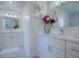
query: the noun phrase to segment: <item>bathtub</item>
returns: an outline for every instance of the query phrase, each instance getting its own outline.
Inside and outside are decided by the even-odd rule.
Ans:
[[[0,58],[29,58],[28,53],[27,55],[27,51],[23,50],[25,49],[21,47],[10,47],[12,48],[2,49],[0,52]]]
[[[20,54],[20,48],[18,47],[10,47],[12,48],[2,49],[0,52],[0,58],[17,58],[21,57]]]

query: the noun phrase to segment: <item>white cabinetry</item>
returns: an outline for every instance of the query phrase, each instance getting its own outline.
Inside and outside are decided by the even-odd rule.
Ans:
[[[0,37],[1,35],[0,40],[1,44],[0,42],[1,46],[0,47],[3,49],[14,47],[16,47],[20,45],[20,41],[22,38],[21,37],[21,33],[19,32],[10,32],[12,33],[8,32],[2,32],[4,33],[0,33]],[[19,37],[20,37],[20,38],[19,39]]]
[[[18,45],[17,32],[16,34],[14,33],[3,33],[4,40],[4,44],[3,48],[5,49],[6,48],[14,47]]]
[[[50,42],[47,40],[50,40],[50,38],[45,38],[47,37],[41,35],[37,37],[37,47],[38,49],[37,53],[38,57],[43,57],[41,58],[46,57],[50,57],[49,47],[48,43]]]
[[[74,42],[72,38],[70,39],[69,37],[70,41],[67,39],[66,41],[65,38],[61,38],[54,36],[56,35],[50,35],[52,36],[43,34],[38,34],[37,37],[37,56],[41,58],[66,58],[64,57],[69,58],[79,58],[79,43],[75,41]],[[74,40],[76,40],[75,38]],[[71,40],[72,40],[72,41],[71,42]]]
[[[79,43],[73,42],[67,42],[66,45],[67,43],[66,50],[66,57],[70,58],[74,57],[72,58],[79,58]]]
[[[48,36],[40,34],[38,34],[37,37],[37,50],[38,48],[37,53],[38,57],[43,58],[64,58],[65,56],[65,41],[64,40],[53,37]]]

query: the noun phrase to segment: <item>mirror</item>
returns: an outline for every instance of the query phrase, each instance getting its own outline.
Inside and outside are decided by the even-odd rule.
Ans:
[[[18,29],[19,27],[19,21],[15,18],[9,17],[5,17],[4,20],[4,25],[5,29]]]
[[[21,29],[21,26],[20,23],[21,25],[20,16],[19,12],[11,11],[5,10],[7,9],[1,10],[0,8],[0,30],[4,31],[11,30],[16,30],[14,29],[18,30]]]
[[[62,26],[68,26],[66,27],[73,26],[79,26],[79,7],[78,9],[79,5],[79,1],[74,2],[76,1],[69,1],[69,2],[61,4],[62,5],[58,7],[58,8],[60,12],[59,17],[60,15],[59,20],[59,25]]]

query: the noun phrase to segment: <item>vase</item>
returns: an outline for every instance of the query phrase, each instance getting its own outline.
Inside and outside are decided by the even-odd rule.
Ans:
[[[50,33],[51,25],[50,23],[45,23],[44,26],[44,32],[46,33]]]

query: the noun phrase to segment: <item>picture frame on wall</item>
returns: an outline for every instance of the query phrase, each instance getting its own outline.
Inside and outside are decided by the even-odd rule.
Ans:
[[[34,6],[34,17],[38,19],[39,19],[46,14],[46,4],[42,3],[35,3]]]

